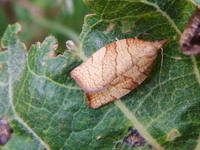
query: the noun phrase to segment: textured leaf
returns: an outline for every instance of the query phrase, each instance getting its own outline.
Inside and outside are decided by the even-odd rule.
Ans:
[[[200,6],[200,1],[198,0],[191,0],[191,2],[198,6],[199,4]]]
[[[152,41],[164,39],[171,39],[163,49],[163,65],[161,65],[161,57],[158,58],[150,76],[141,86],[126,96],[116,102],[96,110],[88,108],[83,93],[69,76],[69,72],[80,63],[80,60],[68,52],[55,57],[48,57],[57,47],[57,40],[53,37],[47,37],[44,42],[33,45],[28,52],[16,35],[20,29],[19,24],[9,26],[2,38],[1,46],[4,51],[0,52],[0,116],[8,119],[12,128],[14,129],[14,134],[10,141],[5,146],[0,149],[15,149],[20,150],[27,149],[40,150],[45,148],[50,150],[107,150],[116,149],[120,150],[131,149],[138,149],[147,150],[151,149],[166,150],[198,150],[198,139],[200,131],[199,112],[200,114],[199,90],[200,78],[198,65],[200,60],[199,58],[184,56],[180,54],[179,43],[180,34],[192,13],[195,8],[193,5],[185,0],[178,1],[166,0],[160,1],[132,0],[120,1],[98,0],[85,1],[97,15],[90,15],[85,18],[85,22],[81,36],[82,42],[82,47],[86,55],[89,55],[98,49],[109,43],[113,42],[116,38],[120,39],[136,36],[141,39]],[[128,128],[132,126],[137,129],[150,145],[134,148],[123,142],[123,138],[128,134]],[[181,56],[181,60],[175,58]]]
[[[85,24],[81,35],[84,50],[87,55],[91,55],[96,50],[103,46],[116,40],[131,37],[138,37],[138,38],[152,41],[166,39],[170,39],[166,46],[163,49],[163,62],[161,62],[161,58],[158,58],[154,67],[153,71],[148,79],[138,88],[123,98],[115,103],[124,114],[133,124],[152,146],[157,147],[157,149],[166,149],[177,150],[200,149],[197,145],[198,141],[200,125],[198,114],[200,109],[199,96],[199,78],[199,57],[187,57],[181,54],[179,44],[180,35],[188,21],[194,10],[192,4],[187,1],[176,1],[168,0],[162,1],[130,0],[124,1],[94,0],[96,1],[84,0],[88,5],[97,15],[88,15],[85,19]],[[173,132],[177,134],[178,138],[171,138]],[[177,59],[181,56],[181,60]]]
[[[16,25],[9,26],[2,39],[2,47],[6,50],[0,53],[1,70],[0,74],[1,80],[0,89],[0,103],[1,117],[8,118],[12,127],[14,128],[14,134],[8,144],[2,148],[3,150],[13,148],[19,150],[31,148],[34,150],[44,147],[48,149],[76,149],[93,149],[102,147],[109,148],[113,147],[113,142],[122,138],[130,124],[120,111],[115,106],[113,107],[108,106],[98,110],[89,109],[84,99],[83,93],[75,84],[73,80],[68,76],[71,69],[81,62],[69,53],[51,58],[47,56],[55,50],[57,42],[54,37],[47,37],[43,43],[38,43],[30,48],[29,53],[26,53],[24,45],[20,42],[16,35],[20,29],[20,27],[17,23]],[[101,141],[95,138],[101,136]],[[32,139],[30,135],[34,136]]]

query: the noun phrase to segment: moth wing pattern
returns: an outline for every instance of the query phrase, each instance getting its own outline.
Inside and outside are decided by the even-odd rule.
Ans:
[[[88,103],[91,108],[97,108],[108,103],[120,98],[128,93],[142,83],[148,76],[152,65],[157,55],[158,50],[160,49],[167,40],[152,42],[140,40],[136,38],[132,38],[130,39],[117,40],[117,41],[107,45],[96,52],[91,56],[82,64],[74,69],[71,73],[72,78],[76,80],[76,81],[86,94]]]

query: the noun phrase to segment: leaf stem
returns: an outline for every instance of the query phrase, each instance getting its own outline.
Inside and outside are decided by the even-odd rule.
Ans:
[[[197,145],[194,150],[200,150],[200,136],[197,142]]]
[[[193,69],[198,83],[200,84],[200,73],[198,69],[197,62],[195,56],[191,56],[191,58],[193,65]]]

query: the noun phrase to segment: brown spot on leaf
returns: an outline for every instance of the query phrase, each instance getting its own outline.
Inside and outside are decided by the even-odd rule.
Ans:
[[[180,42],[181,49],[184,54],[187,55],[196,55],[200,54],[200,8],[197,7],[195,12],[191,18],[181,37]]]
[[[113,29],[114,31],[115,25],[114,23],[110,23],[104,32],[104,34],[107,34],[110,33]]]
[[[56,51],[58,47],[58,43],[54,43],[52,46],[52,50],[49,52],[47,56],[44,57],[47,59],[48,59],[56,57]]]
[[[3,63],[0,63],[0,71],[4,70],[3,69]]]
[[[102,136],[96,136],[97,141],[98,140],[102,138]]]
[[[176,129],[172,129],[169,133],[167,137],[168,142],[169,141],[172,141],[173,140],[181,135],[179,131]]]
[[[176,60],[182,60],[182,57],[175,57]]]
[[[13,130],[10,126],[8,122],[5,118],[0,118],[0,145],[3,146],[9,141],[13,133]]]
[[[124,142],[132,146],[132,147],[136,147],[145,146],[146,145],[146,141],[145,140],[135,128],[130,127],[129,130],[129,134],[123,139],[123,143]]]
[[[67,42],[66,40],[66,46],[68,50],[71,50],[75,49],[75,45],[73,41],[72,40],[68,40]]]

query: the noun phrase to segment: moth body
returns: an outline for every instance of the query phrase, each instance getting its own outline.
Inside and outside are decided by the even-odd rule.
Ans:
[[[128,93],[142,83],[148,76],[158,51],[167,40],[152,42],[145,41],[134,38],[129,39],[117,40],[117,41],[107,45],[97,51],[91,56],[83,63],[79,66],[74,69],[71,73],[72,78],[76,80],[76,81],[86,94],[88,103],[91,108],[96,108],[120,98]]]

